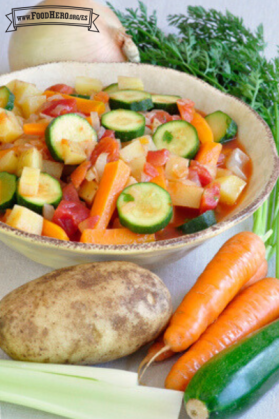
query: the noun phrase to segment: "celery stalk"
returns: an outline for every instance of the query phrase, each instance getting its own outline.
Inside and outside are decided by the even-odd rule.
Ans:
[[[0,367],[6,367],[27,370],[49,373],[54,374],[85,378],[102,381],[107,383],[125,387],[132,387],[138,385],[138,375],[137,373],[121,370],[97,367],[91,367],[70,365],[46,364],[16,361],[0,360]]]
[[[40,410],[72,419],[144,419],[177,419],[179,415],[183,393],[181,392],[139,386],[126,388],[96,380],[85,378],[54,374],[18,368],[0,366],[0,400]]]

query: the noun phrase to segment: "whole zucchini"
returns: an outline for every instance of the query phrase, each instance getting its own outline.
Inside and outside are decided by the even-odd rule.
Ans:
[[[191,381],[185,392],[184,400],[187,413],[193,419],[231,418],[247,409],[253,404],[273,386],[279,378],[279,321],[276,321],[229,348],[214,357],[199,370]]]

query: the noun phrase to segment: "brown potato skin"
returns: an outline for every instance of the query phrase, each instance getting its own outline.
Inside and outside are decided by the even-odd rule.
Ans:
[[[114,262],[100,262],[74,266],[54,271],[24,285],[4,297],[0,303],[0,347],[13,359],[33,362],[79,364],[95,364],[114,360],[132,353],[157,337],[166,326],[172,313],[171,295],[163,282],[155,274],[132,263],[116,261]]]

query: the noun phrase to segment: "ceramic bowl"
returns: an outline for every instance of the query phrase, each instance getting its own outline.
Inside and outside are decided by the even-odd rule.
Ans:
[[[147,244],[125,245],[118,246],[112,245],[91,245],[80,243],[61,241],[25,233],[14,229],[0,222],[0,240],[10,247],[36,262],[55,268],[58,268],[91,261],[120,260],[132,261],[144,266],[151,267],[159,264],[172,262],[181,258],[191,249],[225,231],[250,216],[264,201],[268,196],[277,180],[279,171],[278,158],[271,131],[258,114],[237,98],[224,94],[197,78],[171,69],[142,64],[120,63],[85,63],[64,62],[48,64],[0,76],[0,86],[14,79],[18,79],[36,84],[39,88],[44,89],[51,85],[58,83],[74,84],[76,76],[87,76],[101,79],[105,85],[115,82],[118,75],[139,77],[143,80],[146,90],[158,93],[171,94],[178,94],[193,100],[197,108],[207,113],[221,110],[229,114],[238,124],[240,140],[245,147],[253,163],[253,173],[241,203],[221,222],[201,232],[180,237]]]

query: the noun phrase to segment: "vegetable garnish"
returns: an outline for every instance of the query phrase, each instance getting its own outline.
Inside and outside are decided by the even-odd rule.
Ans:
[[[162,138],[162,141],[164,141],[168,143],[170,143],[171,142],[173,138],[173,134],[171,132],[167,131],[165,131]]]

